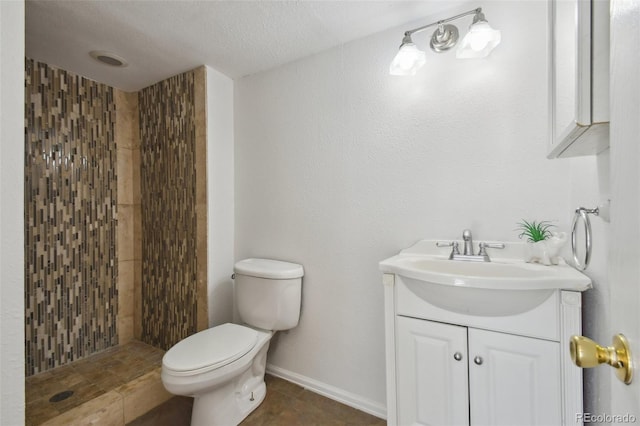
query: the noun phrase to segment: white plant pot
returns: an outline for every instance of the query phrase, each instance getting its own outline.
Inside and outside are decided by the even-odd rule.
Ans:
[[[527,243],[527,253],[525,261],[531,263],[538,263],[546,265],[556,265],[560,263],[561,259],[559,255],[560,251],[567,241],[567,235],[563,232],[557,233],[553,232],[551,237],[546,240],[530,243],[532,242]]]

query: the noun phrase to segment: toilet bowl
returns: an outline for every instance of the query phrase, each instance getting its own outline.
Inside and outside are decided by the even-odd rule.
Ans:
[[[163,358],[161,378],[166,390],[173,394],[194,397],[191,426],[236,426],[264,400],[266,393],[264,378],[267,354],[271,338],[276,331],[296,327],[300,312],[301,286],[303,270],[301,265],[268,259],[248,259],[235,264],[236,300],[240,317],[246,324],[226,323],[194,334],[184,339],[169,349]]]
[[[193,335],[173,347],[164,357],[161,377],[166,390],[175,395],[194,396],[194,401],[191,425],[230,425],[237,424],[259,405],[265,397],[264,373],[266,366],[266,355],[272,333],[253,329],[240,325],[227,323]]]

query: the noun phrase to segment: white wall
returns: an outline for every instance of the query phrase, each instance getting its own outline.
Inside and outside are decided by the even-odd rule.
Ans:
[[[432,17],[338,47],[300,61],[237,80],[235,97],[236,259],[254,256],[290,260],[305,265],[302,318],[298,327],[276,337],[269,356],[272,367],[344,394],[346,400],[378,414],[385,414],[383,294],[378,262],[422,238],[458,239],[464,227],[473,229],[475,239],[516,240],[515,223],[523,218],[556,221],[560,229],[568,230],[573,207],[570,162],[545,160],[547,140],[547,41],[543,35],[548,12],[545,2],[493,1],[482,6],[489,22],[502,31],[502,44],[485,60],[456,60],[454,54],[437,55],[428,51],[427,65],[413,78],[389,77],[387,69],[405,30],[443,17]],[[414,37],[415,42],[427,49],[428,35]],[[466,8],[451,10],[451,15],[478,6],[469,2]]]
[[[592,279],[593,288],[583,294],[583,329],[582,334],[600,343],[609,345],[611,340],[610,325],[610,285],[608,266],[610,223],[599,217],[590,215],[593,244],[591,261],[585,273]],[[571,213],[578,207],[594,208],[604,203],[611,198],[609,149],[596,156],[590,156],[557,161],[570,165],[571,177]],[[584,369],[584,411],[591,413],[610,413],[611,371],[607,368]],[[578,227],[581,233],[583,224],[579,222]]]
[[[640,361],[640,254],[640,177],[640,57],[637,52],[640,41],[640,2],[633,0],[611,0],[611,7],[611,131],[611,182],[612,202],[611,243],[609,259],[609,276],[611,281],[610,316],[610,325],[607,343],[611,342],[611,336],[621,332],[628,338],[632,357],[631,365],[635,368],[633,382],[626,386],[610,372],[611,388],[611,413],[627,415],[640,419],[640,383],[638,372]]]
[[[234,81],[212,68],[206,66],[207,110],[207,180],[208,208],[208,297],[209,327],[232,321],[233,317],[233,290],[231,276],[233,272],[234,256],[234,173],[233,86]]]
[[[0,71],[0,141],[2,152],[0,156],[0,416],[0,425],[17,425],[24,424],[25,401],[24,396],[24,260],[23,186],[19,183],[24,180],[24,144],[24,3],[20,1],[0,1],[0,63],[2,67]]]

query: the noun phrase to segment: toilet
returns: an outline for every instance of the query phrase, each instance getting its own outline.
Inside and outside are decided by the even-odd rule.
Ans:
[[[191,335],[170,348],[163,357],[161,378],[165,388],[172,394],[194,397],[191,426],[222,426],[237,425],[264,400],[266,393],[264,378],[268,348],[271,338],[276,331],[290,329],[297,326],[300,314],[303,268],[300,264],[267,259],[246,259],[235,263],[235,300],[242,324],[226,323]]]

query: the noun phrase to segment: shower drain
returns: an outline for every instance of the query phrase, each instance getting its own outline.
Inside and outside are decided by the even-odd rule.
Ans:
[[[49,400],[49,402],[59,402],[64,400],[67,399],[72,396],[74,392],[70,390],[66,390],[53,395]]]

